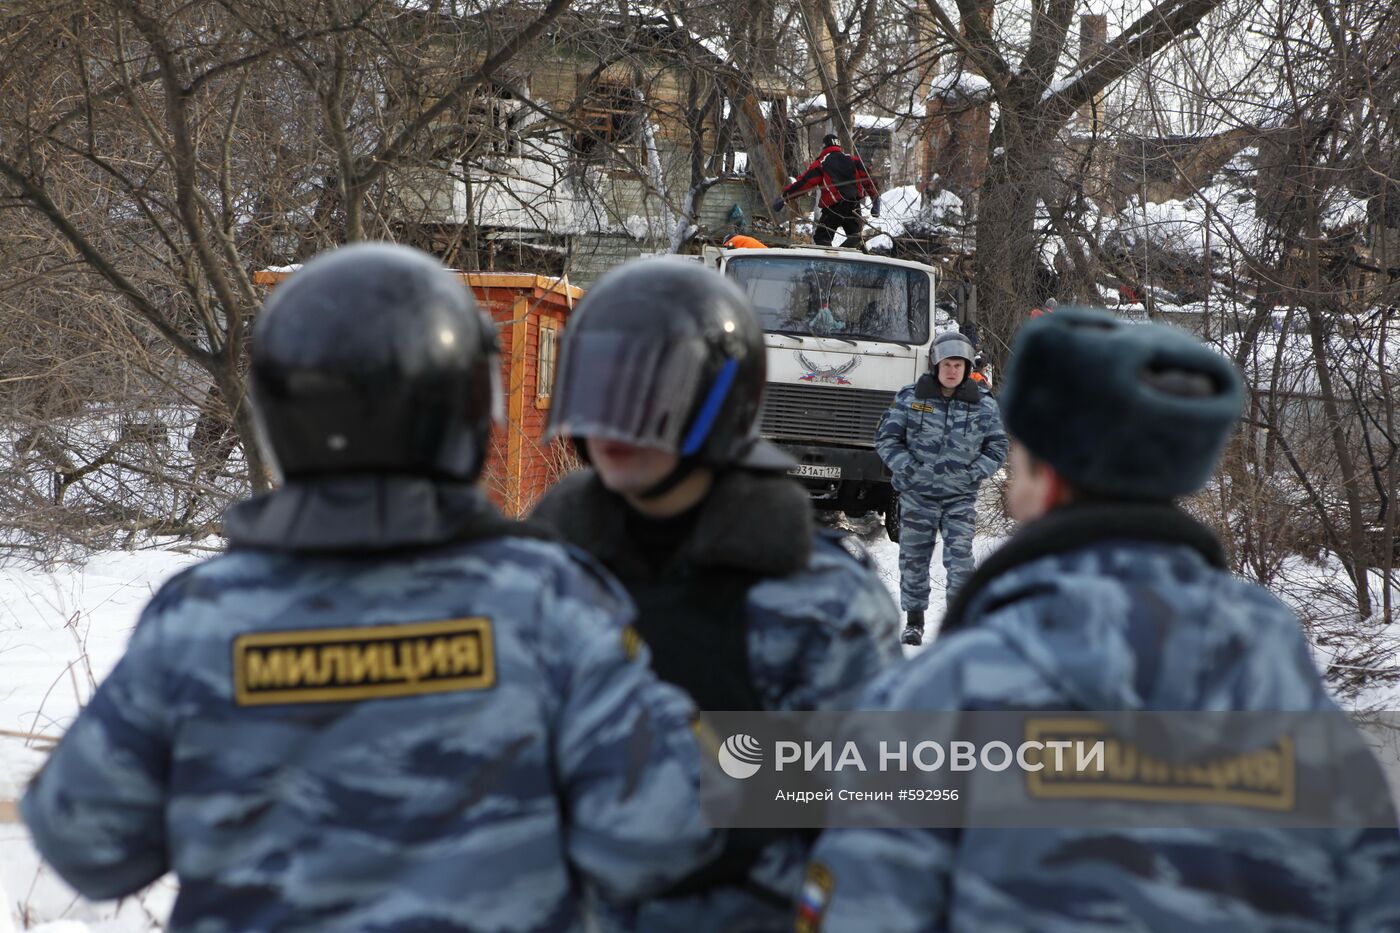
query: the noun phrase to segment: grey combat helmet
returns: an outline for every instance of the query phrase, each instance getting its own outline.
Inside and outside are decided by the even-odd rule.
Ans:
[[[936,337],[930,357],[930,369],[936,369],[939,364],[946,359],[953,358],[960,358],[965,360],[968,373],[972,368],[976,353],[969,339],[961,333],[956,331],[948,331]]]

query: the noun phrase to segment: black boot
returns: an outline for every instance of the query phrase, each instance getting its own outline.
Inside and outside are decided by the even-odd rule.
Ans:
[[[922,644],[924,625],[924,611],[907,611],[907,623],[902,636],[902,643],[906,645],[917,646]]]

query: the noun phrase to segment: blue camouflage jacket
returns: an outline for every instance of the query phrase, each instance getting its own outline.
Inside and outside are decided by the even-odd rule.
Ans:
[[[876,450],[892,476],[892,484],[897,492],[915,494],[929,500],[975,495],[980,483],[994,474],[1006,460],[1009,444],[995,399],[970,380],[965,380],[950,397],[945,398],[936,379],[927,373],[915,384],[902,388],[883,417],[875,437]]]
[[[786,711],[851,708],[874,677],[899,659],[899,611],[859,545],[815,528],[806,491],[789,477],[733,472],[720,476],[672,559],[657,568],[635,530],[629,531],[626,505],[605,489],[592,471],[580,471],[561,480],[540,503],[534,517],[560,530],[566,539],[590,551],[634,593],[646,617],[649,604],[660,622],[652,633],[661,676],[699,687],[697,699],[730,668],[738,668],[748,683],[732,687],[727,704],[705,708]],[[761,848],[741,884],[729,883],[644,904],[633,918],[617,925],[645,931],[713,931],[786,930],[791,926],[788,904],[801,879],[809,840],[788,832]],[[698,656],[700,669],[677,668],[677,654]],[[722,643],[733,635],[736,657],[724,657]],[[665,587],[659,600],[651,598],[658,585]]]
[[[236,549],[176,576],[161,588],[142,615],[124,655],[23,797],[22,812],[41,854],[78,890],[92,899],[125,896],[172,870],[181,882],[171,930],[296,930],[573,931],[581,928],[585,884],[625,901],[647,895],[709,858],[718,842],[701,822],[692,703],[649,671],[645,647],[626,634],[632,607],[624,593],[591,561],[502,520],[469,488],[434,488],[417,480],[349,481],[288,487],[231,513],[225,525]]]
[[[1062,509],[1028,526],[983,565],[952,606],[944,631],[926,652],[882,678],[870,691],[868,708],[900,710],[1332,710],[1296,617],[1265,590],[1226,573],[1214,537],[1173,508],[1119,506]],[[815,846],[800,930],[900,932],[967,930],[1084,933],[1115,931],[1371,931],[1400,929],[1400,836],[1395,829],[1135,829],[1107,827],[1088,829],[986,829],[828,830]]]

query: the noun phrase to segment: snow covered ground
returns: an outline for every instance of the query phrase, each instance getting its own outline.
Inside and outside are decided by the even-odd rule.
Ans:
[[[924,646],[931,642],[940,625],[946,598],[946,578],[942,561],[942,539],[936,543],[930,570],[930,610],[927,614]],[[880,575],[897,606],[899,595],[898,545],[892,542],[881,532],[875,540],[867,539],[863,542],[877,564]],[[979,563],[1004,542],[1003,538],[979,534],[974,540],[973,548],[975,557]],[[923,647],[904,647],[905,657],[911,657],[922,651]]]
[[[52,933],[133,933],[157,928],[168,914],[174,891],[172,883],[161,882],[136,899],[97,905],[82,900],[38,861],[25,832],[6,804],[17,799],[25,782],[43,762],[49,739],[58,737],[120,657],[142,607],[165,579],[199,558],[172,551],[97,553],[82,567],[47,571],[0,567],[0,933],[29,929]]]

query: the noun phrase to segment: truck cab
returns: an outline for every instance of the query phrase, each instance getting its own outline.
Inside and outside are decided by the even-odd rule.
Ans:
[[[786,450],[800,464],[792,471],[809,490],[815,506],[858,516],[871,511],[885,513],[893,502],[890,476],[873,448],[876,429],[898,390],[925,373],[933,335],[936,270],[920,263],[875,256],[844,248],[805,247],[795,248],[707,250],[705,259],[744,291],[762,320],[767,351],[767,384],[761,424],[762,435]]]

